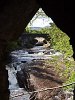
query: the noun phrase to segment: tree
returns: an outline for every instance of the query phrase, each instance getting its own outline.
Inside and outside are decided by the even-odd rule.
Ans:
[[[27,27],[29,26],[33,26],[32,25],[36,19],[40,18],[45,19],[43,18],[50,19],[44,12],[41,7],[37,12],[29,23]]]
[[[43,32],[41,33],[46,33],[50,34],[52,43],[52,47],[56,50],[57,50],[65,54],[66,58],[67,56],[70,57],[73,55],[72,45],[71,47],[69,40],[71,39],[67,36],[69,35],[65,35],[67,34],[63,32],[54,24],[56,23],[50,23],[51,26],[49,28],[45,28],[41,30]]]

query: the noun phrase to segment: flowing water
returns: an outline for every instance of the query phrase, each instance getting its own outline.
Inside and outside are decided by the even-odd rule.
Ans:
[[[29,96],[30,96],[25,90],[19,87],[16,77],[16,74],[18,70],[21,70],[20,65],[23,63],[30,63],[34,60],[38,60],[39,58],[39,60],[52,59],[52,56],[58,55],[57,56],[63,55],[61,53],[57,52],[56,53],[53,49],[45,48],[42,46],[36,46],[30,49],[18,50],[14,50],[16,51],[11,52],[11,54],[10,54],[12,58],[12,60],[11,64],[7,65],[6,68],[8,71],[9,79],[8,77],[9,81],[9,85],[10,95],[10,100],[29,100]],[[26,92],[26,95],[16,96],[24,93],[25,94]]]

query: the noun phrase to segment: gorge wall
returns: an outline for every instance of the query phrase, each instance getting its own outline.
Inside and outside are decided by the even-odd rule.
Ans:
[[[7,100],[9,99],[8,80],[8,75],[6,69],[5,71],[5,66],[7,58],[7,51],[8,53],[7,47],[8,43],[12,41],[13,40],[17,39],[21,34],[22,32],[23,34],[24,29],[27,25],[31,19],[37,11],[39,8],[40,7],[44,10],[47,15],[52,18],[56,25],[63,31],[67,34],[68,34],[71,39],[70,41],[73,47],[74,52],[75,52],[75,48],[73,26],[72,21],[73,23],[72,12],[72,3],[73,5],[72,1],[64,0],[61,1],[59,0],[54,1],[56,0],[0,0],[0,100]],[[75,59],[75,54],[74,57]]]

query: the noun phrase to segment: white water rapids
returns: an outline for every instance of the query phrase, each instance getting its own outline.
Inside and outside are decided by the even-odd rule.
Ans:
[[[25,93],[27,92],[23,89],[19,88],[16,77],[16,74],[17,70],[20,70],[20,64],[25,63],[29,63],[33,61],[33,60],[37,60],[40,59],[38,60],[52,59],[52,56],[61,56],[63,55],[59,52],[55,52],[55,50],[51,49],[44,48],[43,46],[36,46],[30,49],[20,50],[16,50],[10,53],[12,54],[10,54],[12,58],[12,63],[6,66],[8,67],[6,68],[8,71],[9,76],[8,80],[9,78],[9,83],[10,97],[17,95],[18,94]],[[26,95],[25,95],[13,98],[10,98],[10,100],[29,100],[29,94],[28,94]],[[16,66],[16,70],[15,68]]]

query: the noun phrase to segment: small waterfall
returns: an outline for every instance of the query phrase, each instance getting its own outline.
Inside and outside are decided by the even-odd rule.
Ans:
[[[34,46],[34,47],[30,49],[20,50],[16,50],[12,52],[11,52],[10,56],[11,55],[12,60],[11,64],[7,65],[6,68],[8,70],[9,78],[8,77],[9,81],[9,85],[10,93],[10,98],[11,96],[10,100],[29,100],[30,95],[29,94],[25,95],[24,95],[17,97],[12,98],[12,96],[13,96],[23,93],[27,93],[24,89],[19,87],[16,77],[16,75],[17,71],[21,70],[21,65],[24,63],[30,63],[34,61],[32,60],[39,60],[52,59],[52,56],[56,54],[57,52],[56,52],[52,49],[46,48],[43,46]],[[58,54],[59,56],[62,55],[62,54],[58,52]]]

